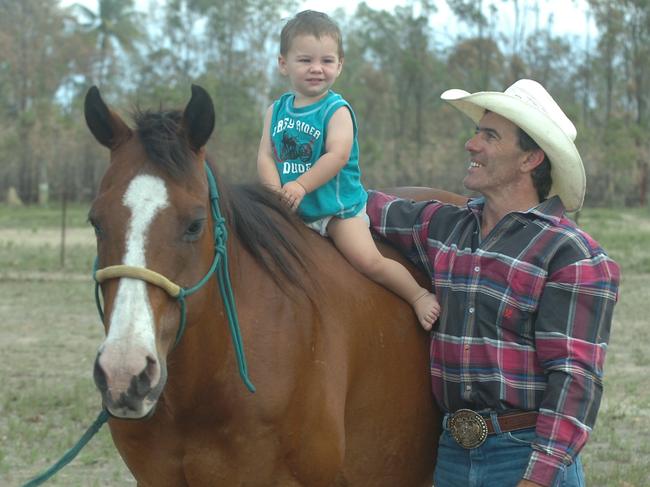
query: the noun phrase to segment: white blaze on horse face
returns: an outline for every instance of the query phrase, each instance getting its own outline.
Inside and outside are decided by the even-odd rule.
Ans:
[[[147,267],[145,255],[148,234],[151,224],[158,213],[169,205],[168,193],[164,181],[160,178],[149,175],[139,175],[132,180],[123,197],[123,204],[130,209],[131,214],[126,235],[124,265],[140,267]],[[127,348],[142,346],[151,353],[155,353],[155,337],[153,316],[144,281],[130,278],[121,278],[119,285],[110,322],[109,332],[103,345],[117,340]]]

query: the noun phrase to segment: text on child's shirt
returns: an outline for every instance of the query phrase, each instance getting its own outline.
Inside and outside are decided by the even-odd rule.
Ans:
[[[315,139],[319,139],[321,135],[321,131],[307,123],[302,121],[293,119],[294,118],[285,117],[285,118],[278,120],[272,131],[272,137],[280,133],[285,130],[290,129],[295,129],[299,132],[307,134],[311,136]]]

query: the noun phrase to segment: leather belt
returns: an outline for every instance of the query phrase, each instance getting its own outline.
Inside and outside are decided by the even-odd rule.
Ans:
[[[461,409],[449,415],[447,425],[450,433],[457,443],[464,448],[471,449],[480,446],[485,440],[488,434],[494,434],[498,429],[494,427],[491,416],[485,417],[469,409]],[[538,412],[533,411],[523,412],[516,412],[508,413],[497,416],[498,428],[501,432],[507,432],[529,428],[536,426]]]

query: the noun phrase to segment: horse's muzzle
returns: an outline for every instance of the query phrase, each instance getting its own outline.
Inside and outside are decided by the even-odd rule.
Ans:
[[[161,365],[157,358],[149,354],[130,353],[126,355],[116,353],[109,348],[105,348],[98,353],[94,367],[94,381],[102,396],[103,405],[113,417],[128,419],[137,419],[145,417],[151,413],[163,388],[166,376],[165,367]]]

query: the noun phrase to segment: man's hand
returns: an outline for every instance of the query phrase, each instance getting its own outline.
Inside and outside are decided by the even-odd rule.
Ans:
[[[517,485],[517,487],[544,487],[539,484],[528,480],[522,479]]]
[[[296,211],[299,205],[304,197],[306,193],[305,189],[301,184],[296,181],[290,181],[283,186],[281,190],[281,199],[292,211]]]

